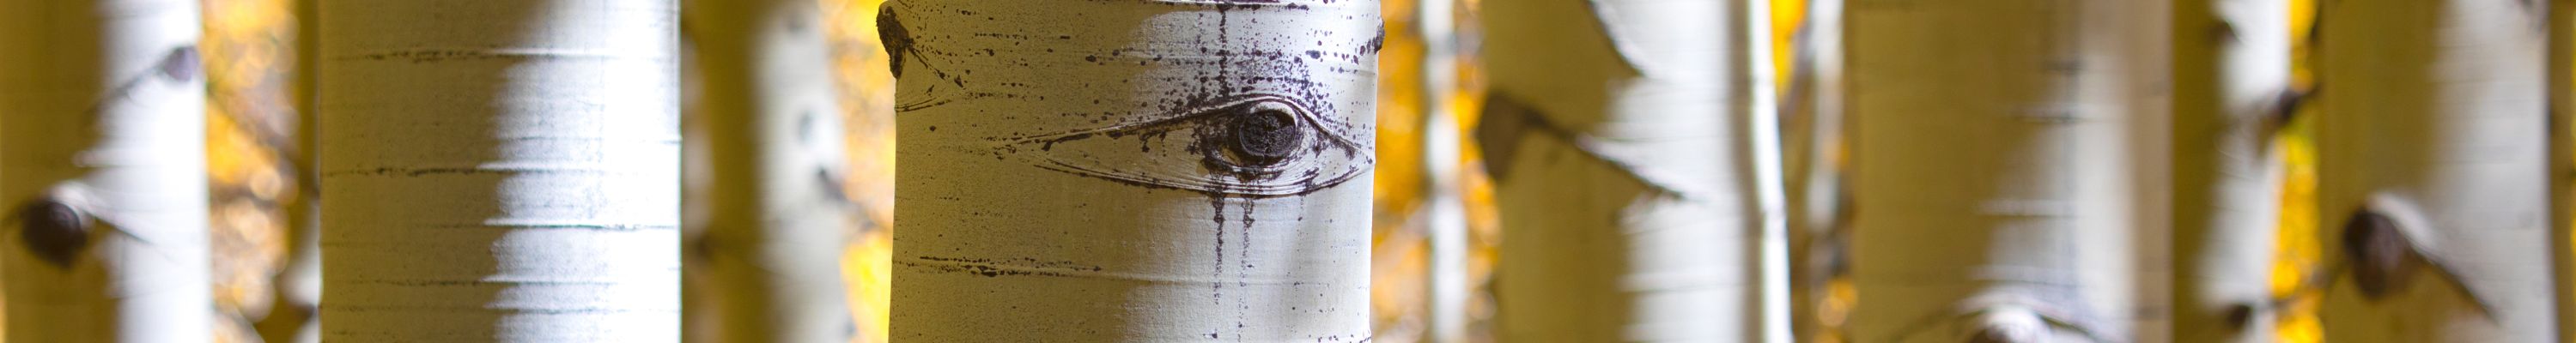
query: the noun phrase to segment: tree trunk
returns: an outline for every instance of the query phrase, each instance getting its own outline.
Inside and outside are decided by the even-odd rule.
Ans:
[[[295,24],[292,93],[289,99],[294,113],[293,158],[284,162],[292,165],[295,192],[282,208],[288,241],[287,263],[274,279],[277,303],[269,314],[255,323],[263,340],[270,343],[318,343],[320,339],[318,310],[321,293],[319,230],[319,174],[315,172],[316,138],[318,119],[317,97],[319,21],[317,17],[319,0],[292,0]]]
[[[1161,1],[994,2],[896,1],[880,13],[880,28],[898,79],[898,224],[892,337],[899,341],[1360,341],[1370,339],[1368,289],[1374,67],[1380,38],[1378,4],[1372,1]]]
[[[678,161],[676,5],[670,1],[456,1],[342,0],[322,5],[320,165],[324,222],[325,341],[675,342],[678,332]]]
[[[839,194],[842,165],[839,111],[830,72],[830,53],[817,0],[690,0],[685,10],[703,83],[699,105],[708,146],[710,221],[700,244],[709,282],[722,342],[846,342],[852,325],[840,280],[839,260],[849,204]]]
[[[2550,163],[2551,218],[2549,225],[2553,250],[2553,272],[2556,334],[2561,338],[2576,337],[2576,208],[2570,205],[2576,203],[2576,0],[2550,0],[2548,6],[2548,59],[2546,63],[2550,118]]]
[[[2289,3],[2283,0],[2179,0],[2174,7],[2173,43],[2175,74],[2174,152],[2176,275],[2173,326],[2178,342],[2274,342],[2271,259],[2277,233],[2280,171],[2268,142],[2285,117],[2290,71]]]
[[[1821,312],[1827,299],[1827,284],[1847,271],[1849,226],[1844,158],[1848,139],[1844,131],[1842,27],[1843,0],[1807,0],[1805,16],[1795,38],[1794,64],[1781,110],[1787,124],[1783,125],[1785,208],[1791,274],[1790,313],[1793,331],[1801,341],[1816,341],[1825,337],[1842,337],[1826,331]]]
[[[2547,142],[2546,15],[2535,1],[2495,0],[2394,1],[2355,0],[2330,3],[2320,9],[2322,114],[2318,122],[2320,217],[2329,252],[2346,270],[2327,292],[2321,315],[2328,339],[2339,342],[2556,342],[2550,243]]]
[[[1423,45],[1420,66],[1420,146],[1421,184],[1425,186],[1418,213],[1430,256],[1425,281],[1427,302],[1423,317],[1428,327],[1422,341],[1432,343],[1464,343],[1469,341],[1467,303],[1475,290],[1469,280],[1471,231],[1468,227],[1465,198],[1461,117],[1453,98],[1461,93],[1456,8],[1459,3],[1453,0],[1418,0],[1415,12],[1416,34]]]
[[[1769,116],[1766,93],[1757,93],[1756,62],[1768,37],[1747,34],[1753,7],[1742,1],[1627,1],[1515,0],[1485,2],[1486,53],[1492,94],[1479,133],[1494,178],[1504,233],[1495,289],[1500,311],[1497,336],[1504,342],[1762,341],[1766,330],[1757,244],[1764,222],[1755,168],[1757,116]]]
[[[178,0],[79,1],[4,0],[0,12],[0,203],[5,203],[10,231],[5,249],[8,342],[183,342],[211,340],[213,312],[209,279],[204,93],[205,85],[195,47],[200,33],[198,3]]]
[[[1912,1],[1870,0],[1850,2],[1847,22],[1855,209],[1852,273],[1859,298],[1850,325],[1857,342],[2154,341],[2131,335],[2134,317],[2139,275],[2153,276],[2151,267],[2133,264],[2133,241],[2143,237],[2152,208],[2136,179],[2163,176],[2131,165],[2158,162],[2131,158],[2146,148],[2128,144],[2161,114],[2159,104],[2147,96],[2157,92],[2161,42],[2135,28],[2163,24],[2150,10],[2162,2],[2075,2],[2034,0]]]

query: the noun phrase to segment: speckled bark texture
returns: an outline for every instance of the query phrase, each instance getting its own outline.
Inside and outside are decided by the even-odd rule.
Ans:
[[[0,263],[5,263],[8,342],[203,342],[211,339],[214,309],[210,294],[205,155],[205,85],[195,47],[200,32],[198,2],[187,0],[0,0],[0,211]]]
[[[426,1],[414,0],[346,0],[321,3],[319,171],[322,188],[324,271],[322,326],[325,341],[364,342],[488,341],[493,342],[673,342],[679,338],[677,7],[671,0]]]
[[[1370,340],[1368,282],[1374,67],[1381,35],[1377,2],[1338,0],[1228,1],[898,1],[885,6],[878,22],[898,76],[898,190],[892,337],[905,342],[1357,342]]]
[[[2165,1],[1962,0],[1958,1],[1853,0],[1846,14],[1855,219],[1851,271],[1858,298],[1848,325],[1854,342],[2011,342],[2162,341],[2157,323],[2161,298],[2162,238],[2156,209],[2165,202],[2151,197],[2165,166],[2139,156],[2163,156],[2162,132],[2152,132],[2164,117]]]
[[[2540,1],[2496,0],[2381,1],[2336,1],[2320,10],[2320,86],[2318,211],[2329,256],[2353,267],[2327,292],[2321,315],[2327,340],[2345,342],[2556,342],[2551,249],[2550,214],[2547,97],[2547,27]],[[2366,279],[2360,274],[2373,269],[2342,244],[2351,218],[2365,208],[2392,218],[2405,244],[2379,256],[2419,255],[2421,264]]]
[[[1491,95],[1479,132],[1495,181],[1504,234],[1497,268],[1498,340],[1505,342],[1755,342],[1776,329],[1765,325],[1759,238],[1765,223],[1757,164],[1757,126],[1769,126],[1767,82],[1753,71],[1767,71],[1768,35],[1749,34],[1749,13],[1761,13],[1744,1],[1496,0],[1484,2]]]

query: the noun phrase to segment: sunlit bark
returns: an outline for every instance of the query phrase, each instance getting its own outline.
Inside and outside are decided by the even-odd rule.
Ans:
[[[2277,234],[2280,169],[2268,142],[2289,109],[2284,97],[2289,85],[2289,3],[2285,0],[2179,0],[2174,7],[2173,44],[2176,72],[2174,126],[2175,240],[2174,329],[2176,342],[2273,342],[2272,257]]]
[[[1355,342],[1369,340],[1368,261],[1376,51],[1381,38],[1376,1],[1085,1],[989,2],[904,0],[885,6],[878,22],[898,77],[897,221],[892,339],[905,342],[1137,341]]]
[[[2319,213],[2330,260],[2340,261],[2321,313],[2328,341],[2340,342],[2558,342],[2551,261],[2548,156],[2546,16],[2539,1],[2499,0],[2443,0],[2439,1],[2347,1],[2323,3],[2320,8],[2319,79]]]
[[[184,0],[106,0],[88,1],[0,0],[0,75],[0,203],[6,211],[7,239],[0,239],[7,291],[7,340],[14,342],[187,342],[211,340],[213,313],[209,276],[205,150],[205,85],[196,48],[200,32],[198,3]]]
[[[2160,269],[2138,256],[2157,251],[2153,183],[2139,182],[2163,176],[2154,154],[2160,115],[2162,26],[2161,1],[2083,2],[2031,0],[1913,1],[1850,1],[1846,19],[1855,211],[1851,271],[1859,296],[1849,324],[1856,342],[1916,342],[2155,341],[2155,332],[2132,332],[2133,326],[2154,324],[2145,293]]]
[[[852,326],[838,270],[849,203],[840,196],[841,163],[840,114],[830,72],[830,52],[816,0],[691,0],[685,9],[702,81],[698,110],[709,149],[707,195],[710,219],[696,258],[709,263],[705,271],[721,342],[846,342]]]
[[[1747,18],[1765,8],[1742,1],[1679,1],[1496,0],[1484,2],[1485,53],[1492,94],[1478,134],[1496,184],[1504,235],[1497,267],[1498,339],[1509,342],[1710,341],[1752,342],[1787,333],[1765,324],[1786,317],[1765,315],[1786,300],[1762,296],[1761,240],[1765,219],[1757,150],[1770,113],[1767,99],[1768,37],[1748,27],[1764,24]]]
[[[668,0],[568,1],[461,1],[345,0],[321,3],[319,172],[323,181],[324,341],[669,342],[678,336],[678,241],[677,4]]]

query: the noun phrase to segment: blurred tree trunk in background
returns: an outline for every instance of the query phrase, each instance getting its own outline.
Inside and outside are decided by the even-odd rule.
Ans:
[[[898,79],[898,230],[892,339],[903,342],[1002,341],[1358,341],[1370,339],[1368,292],[1369,235],[1375,65],[1382,32],[1375,1],[1222,1],[1003,2],[895,1],[884,7],[879,24]]]
[[[2571,207],[2576,201],[2576,0],[2549,0],[2548,6],[2546,42],[2548,58],[2546,64],[2550,133],[2550,169],[2548,173],[2551,210],[2549,228],[2553,250],[2553,272],[2556,334],[2563,340],[2576,336],[2576,207]]]
[[[1782,117],[1786,231],[1790,246],[1791,276],[1790,316],[1797,339],[1804,342],[1841,342],[1842,334],[1830,330],[1824,316],[1830,299],[1830,283],[1848,272],[1849,197],[1844,171],[1848,139],[1845,134],[1842,14],[1844,0],[1808,0],[1801,12],[1805,15],[1793,37],[1792,69],[1781,105]]]
[[[1853,164],[1850,170],[1856,211],[1851,269],[1859,298],[1850,323],[1854,342],[1914,342],[2155,341],[2160,332],[2132,332],[2132,326],[2155,325],[2146,300],[2159,267],[2138,264],[2157,249],[2153,228],[2152,186],[2138,180],[2162,176],[2161,166],[2139,152],[2163,148],[2131,143],[2152,140],[2151,126],[2160,125],[2163,48],[2161,15],[2162,2],[2076,2],[2031,0],[1915,1],[1869,0],[1851,2],[1846,16]]]
[[[2553,342],[2556,332],[2548,199],[2547,59],[2544,2],[2508,0],[2453,0],[2431,1],[2350,0],[2320,4],[2320,142],[2319,214],[2328,255],[2340,262],[2342,272],[2326,291],[2322,315],[2328,341],[2341,342]]]
[[[2274,342],[2271,277],[2282,176],[2269,141],[2286,119],[2290,76],[2289,2],[2285,0],[2177,0],[2172,44],[2176,82],[2173,127],[2175,239],[2174,332],[2180,342]]]
[[[658,342],[678,340],[678,268],[677,4],[669,0],[472,2],[387,0],[344,0],[322,4],[320,148],[325,252],[326,341]]]
[[[0,203],[6,203],[10,239],[4,240],[9,342],[190,342],[210,340],[213,316],[208,266],[204,79],[195,44],[200,34],[198,3],[184,0],[76,1],[0,0],[0,54]]]
[[[701,80],[696,115],[708,147],[706,201],[710,216],[706,232],[693,243],[693,259],[708,263],[702,270],[713,308],[710,315],[721,342],[846,342],[853,331],[838,267],[850,205],[841,195],[842,164],[841,115],[833,85],[831,53],[816,0],[688,0],[684,10]]]
[[[258,329],[264,341],[272,343],[314,343],[320,340],[319,304],[321,292],[319,181],[314,164],[318,146],[315,141],[319,115],[317,110],[319,22],[317,15],[319,0],[291,0],[295,27],[291,76],[293,91],[289,98],[295,125],[290,150],[295,154],[293,159],[280,162],[291,164],[296,191],[284,208],[285,236],[289,238],[288,262],[275,278],[276,304],[268,316],[259,319]]]
[[[1494,178],[1506,238],[1500,249],[1496,300],[1500,307],[1498,338],[1504,342],[1764,341],[1768,327],[1764,303],[1758,243],[1765,222],[1757,170],[1757,130],[1772,113],[1756,87],[1767,87],[1768,36],[1748,32],[1767,11],[1743,1],[1683,1],[1492,0],[1484,4],[1485,27],[1492,38],[1484,42],[1491,93],[1478,134]]]

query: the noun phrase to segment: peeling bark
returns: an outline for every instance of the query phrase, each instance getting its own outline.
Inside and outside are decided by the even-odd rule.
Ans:
[[[2326,2],[2320,9],[2320,101],[2324,109],[2318,120],[2320,221],[2328,246],[2343,271],[2327,289],[2321,316],[2327,339],[2342,342],[2558,342],[2552,272],[2548,161],[2546,13],[2532,0],[2375,1]]]
[[[1506,342],[1711,341],[1763,342],[1768,334],[1786,335],[1769,325],[1763,292],[1759,240],[1766,226],[1757,173],[1757,126],[1768,126],[1768,80],[1755,71],[1767,71],[1767,36],[1750,31],[1757,6],[1741,1],[1639,1],[1517,0],[1485,2],[1485,52],[1492,91],[1478,135],[1495,178],[1504,236],[1497,268],[1498,338]]]
[[[1355,342],[1369,340],[1368,263],[1375,66],[1380,33],[1376,2],[1335,0],[1239,1],[1173,1],[1035,2],[894,1],[882,10],[879,25],[898,76],[898,197],[895,267],[893,338],[902,341],[1148,341]]]
[[[7,1],[0,2],[0,61],[0,208],[7,208],[6,235],[0,241],[0,263],[6,276],[8,342],[184,342],[212,340],[214,314],[209,279],[205,153],[204,80],[195,48],[199,35],[199,10],[195,1],[153,0],[103,1]]]
[[[345,0],[322,4],[320,163],[323,215],[324,341],[669,342],[678,337],[678,164],[676,4],[666,0],[582,1],[453,1]]]

